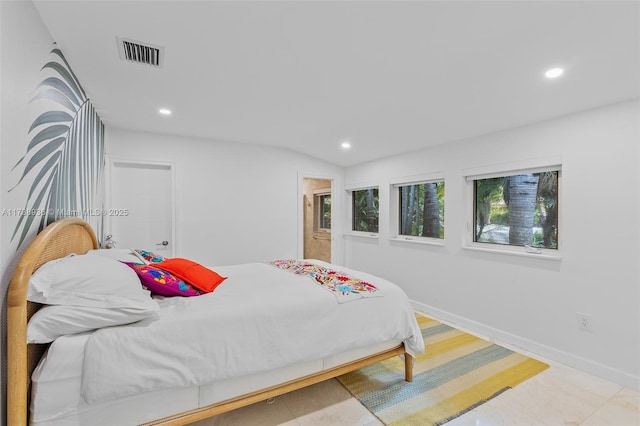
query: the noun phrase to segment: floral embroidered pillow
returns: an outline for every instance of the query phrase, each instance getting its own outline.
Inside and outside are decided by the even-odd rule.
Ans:
[[[140,264],[123,262],[135,271],[141,282],[147,289],[153,293],[165,296],[197,296],[204,293],[169,272],[163,270],[158,268],[152,264]]]
[[[139,257],[149,263],[158,263],[163,261],[167,259],[165,257],[147,250],[139,249],[132,249]]]

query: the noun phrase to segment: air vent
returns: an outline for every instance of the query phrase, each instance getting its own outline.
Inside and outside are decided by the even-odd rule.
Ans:
[[[143,43],[129,39],[117,38],[120,58],[125,61],[147,65],[154,67],[162,68],[164,60],[164,48],[162,47]]]

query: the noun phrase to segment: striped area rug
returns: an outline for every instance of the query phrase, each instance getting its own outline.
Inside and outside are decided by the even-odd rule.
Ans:
[[[404,382],[404,362],[397,357],[338,377],[343,386],[386,425],[440,425],[461,415],[546,369],[548,365],[481,339],[421,315],[416,315],[426,344],[425,354],[418,356],[415,363],[413,383]]]

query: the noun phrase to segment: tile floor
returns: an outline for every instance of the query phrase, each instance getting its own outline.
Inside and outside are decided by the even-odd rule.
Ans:
[[[640,393],[617,384],[540,357],[535,357],[549,364],[550,368],[471,411],[447,423],[447,426],[547,425],[552,426],[570,425],[599,426],[640,426]],[[382,424],[334,379],[277,397],[272,403],[262,402],[195,423],[199,426],[374,426]]]
[[[525,382],[458,418],[448,422],[446,426],[527,425],[640,426],[640,393],[562,365],[552,364],[550,368]],[[262,402],[195,423],[198,426],[344,426],[374,426],[382,424],[334,379],[278,397],[270,404]]]

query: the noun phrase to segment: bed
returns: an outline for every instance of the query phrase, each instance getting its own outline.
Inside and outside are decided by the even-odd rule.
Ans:
[[[74,259],[87,257],[98,248],[95,234],[88,224],[76,217],[53,222],[36,237],[20,259],[10,285],[7,297],[8,353],[7,420],[10,425],[107,424],[135,424],[162,425],[185,424],[226,412],[320,382],[395,356],[404,357],[404,380],[412,381],[413,354],[424,350],[423,340],[406,296],[398,287],[377,277],[343,268],[345,272],[374,283],[385,295],[355,302],[336,303],[334,296],[304,277],[268,264],[233,265],[213,268],[227,279],[212,293],[192,298],[157,298],[159,311],[153,319],[52,338],[52,344],[27,344],[27,324],[44,305],[27,300],[33,275],[40,267],[58,262],[75,253]],[[198,345],[185,350],[184,368],[170,364],[185,342],[191,342],[205,330],[216,329],[215,336],[197,337]],[[249,281],[275,287],[276,292],[287,296],[270,298],[258,290],[253,296]],[[170,369],[148,381],[140,365]],[[178,324],[186,310],[202,324],[202,328]],[[386,310],[403,325],[394,326],[386,324],[396,321],[378,320]],[[153,355],[144,357],[134,346],[138,340],[144,348],[153,348]],[[361,337],[369,324],[376,329],[376,339]],[[200,352],[216,367],[204,370]],[[170,345],[156,346],[152,339],[170,341]],[[333,329],[322,330],[322,323],[332,321]],[[242,315],[230,321],[231,311],[241,311]],[[253,354],[255,345],[276,347],[255,349],[265,353]],[[319,268],[334,266],[321,262],[313,262]],[[259,344],[259,336],[266,334],[270,338]],[[109,365],[93,360],[108,358]],[[344,318],[333,312],[349,312]],[[169,334],[172,327],[183,332]],[[272,334],[282,340],[275,345]],[[313,347],[313,339],[324,343]],[[294,339],[287,338],[287,334],[296,334]],[[351,328],[359,331],[351,336]],[[279,316],[284,322],[275,322]]]

